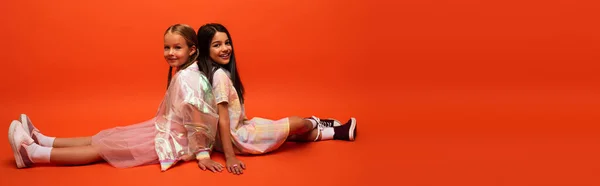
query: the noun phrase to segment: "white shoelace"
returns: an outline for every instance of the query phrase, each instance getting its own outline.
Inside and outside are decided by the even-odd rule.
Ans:
[[[321,137],[322,133],[321,131],[324,130],[325,127],[322,123],[318,117],[314,116],[311,117],[311,118],[316,121],[317,125],[317,135],[314,141],[318,141],[320,135]]]

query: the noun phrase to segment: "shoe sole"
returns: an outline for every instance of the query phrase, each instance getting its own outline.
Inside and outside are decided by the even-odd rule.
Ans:
[[[9,141],[11,145],[12,151],[13,149],[13,153],[17,166],[17,168],[22,168],[26,167],[25,164],[22,159],[21,156],[20,152],[15,143],[14,138],[14,133],[19,125],[19,124],[13,122],[10,126],[8,135]]]
[[[351,118],[350,128],[350,132],[349,139],[350,141],[354,141],[355,139],[356,122],[356,119],[355,118]]]

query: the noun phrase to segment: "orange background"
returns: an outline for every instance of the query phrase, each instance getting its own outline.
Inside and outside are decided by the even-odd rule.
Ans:
[[[185,23],[197,28],[207,22],[223,23],[231,32],[242,78],[247,90],[247,115],[276,119],[290,115],[332,117],[345,120],[352,115],[358,119],[358,139],[354,142],[331,141],[307,144],[289,143],[273,154],[241,158],[249,167],[243,176],[202,172],[191,162],[161,173],[156,165],[118,170],[104,163],[80,167],[39,167],[17,171],[6,136],[0,146],[2,185],[30,184],[35,185],[118,185],[187,184],[309,185],[599,185],[600,149],[599,127],[600,117],[600,35],[598,2],[589,0],[505,1],[455,0],[450,1],[412,0],[403,1],[331,0],[280,1],[270,0],[251,1],[233,0],[211,1],[117,1],[35,0],[27,1],[5,0],[0,2],[2,72],[0,76],[1,92],[0,120],[5,128],[21,113],[27,113],[39,129],[47,135],[63,137],[93,135],[100,130],[116,126],[133,124],[153,117],[165,91],[168,66],[162,56],[162,34],[167,27],[176,23]],[[223,163],[222,154],[214,158]]]

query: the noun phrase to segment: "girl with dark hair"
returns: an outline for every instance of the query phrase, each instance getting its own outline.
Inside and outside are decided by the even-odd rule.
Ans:
[[[201,26],[197,32],[199,53],[198,62],[200,69],[207,74],[212,85],[219,116],[219,121],[215,149],[224,152],[228,171],[237,174],[241,174],[246,165],[236,158],[235,154],[264,154],[279,148],[286,140],[297,141],[342,140],[354,141],[356,134],[356,118],[351,118],[343,125],[336,119],[322,119],[314,116],[307,118],[293,116],[277,120],[272,120],[256,117],[249,120],[245,117],[244,104],[244,94],[245,90],[237,67],[232,38],[229,32],[223,25],[214,23]]]

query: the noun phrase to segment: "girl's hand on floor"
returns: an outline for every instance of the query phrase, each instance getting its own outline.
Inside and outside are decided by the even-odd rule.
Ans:
[[[223,168],[223,165],[208,158],[204,159],[199,159],[198,162],[198,166],[203,170],[207,170],[207,169],[213,172],[221,172]]]
[[[228,159],[226,160],[228,172],[232,173],[236,175],[238,175],[243,174],[243,170],[246,168],[245,164],[236,158],[234,157],[230,158],[226,158]]]

